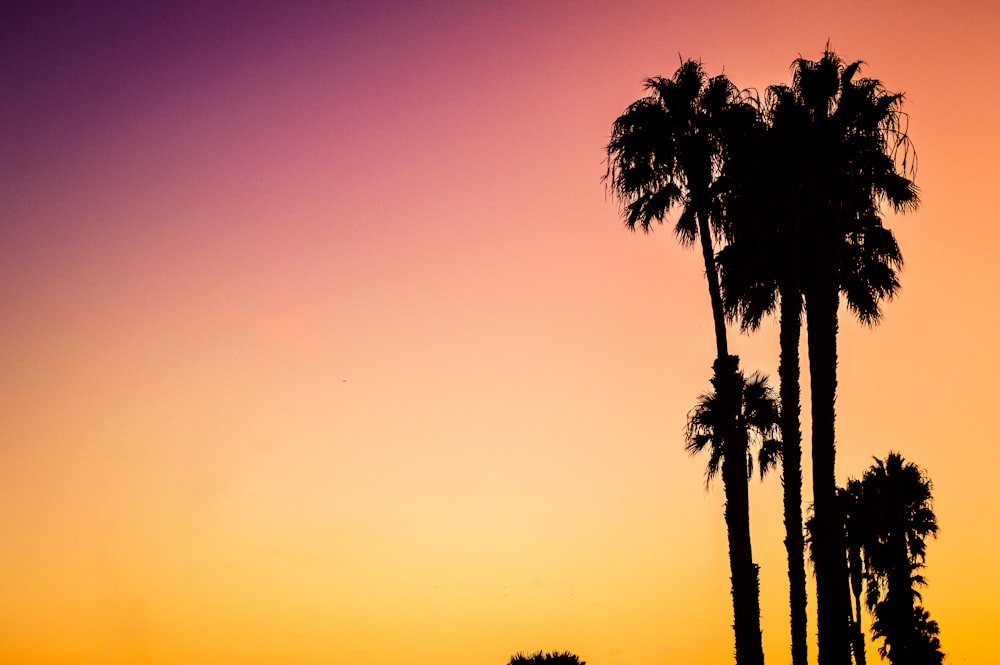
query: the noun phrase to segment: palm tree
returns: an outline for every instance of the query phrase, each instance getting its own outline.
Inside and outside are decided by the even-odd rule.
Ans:
[[[850,573],[849,582],[855,605],[853,612],[855,661],[860,665],[865,662],[864,635],[861,626],[861,594],[865,595],[865,604],[872,617],[872,639],[883,639],[878,652],[893,663],[912,665],[940,665],[944,656],[940,649],[939,626],[917,602],[921,597],[917,587],[927,583],[918,571],[924,566],[926,555],[925,538],[937,534],[937,523],[931,504],[931,483],[922,470],[891,452],[885,461],[877,459],[860,480],[849,479],[846,487],[838,490],[841,522],[847,545],[846,556]],[[815,520],[811,517],[806,523],[809,534],[814,532]],[[810,552],[815,558],[816,550],[810,537]]]
[[[782,136],[782,154],[791,168],[784,189],[795,193],[789,206],[800,220],[789,235],[788,248],[805,307],[810,371],[814,510],[814,544],[820,665],[849,665],[851,639],[848,576],[837,503],[835,468],[835,419],[838,313],[840,293],[844,293],[849,308],[865,324],[874,325],[881,317],[880,301],[892,298],[899,286],[896,274],[903,262],[893,234],[882,225],[881,206],[887,204],[897,211],[914,210],[919,200],[907,167],[910,147],[901,106],[903,95],[887,93],[878,79],[857,78],[862,63],[844,64],[828,47],[819,62],[800,58],[794,62],[792,85],[771,87],[773,102],[772,128]]]
[[[718,254],[725,309],[728,315],[739,322],[744,333],[757,330],[765,316],[780,308],[779,396],[782,405],[781,416],[783,511],[786,553],[788,564],[791,652],[793,665],[807,665],[807,602],[802,497],[799,349],[802,307],[802,194],[794,185],[798,166],[794,157],[796,138],[781,115],[795,110],[793,105],[776,103],[781,98],[772,91],[768,96],[764,121],[739,150],[733,151],[727,167],[732,184],[727,190],[727,245]]]
[[[865,643],[861,617],[863,586],[866,575],[863,552],[864,544],[864,513],[861,506],[862,498],[862,485],[860,480],[849,479],[846,487],[838,489],[839,508],[844,530],[847,561],[849,588],[854,601],[851,613],[851,641],[856,665],[865,665],[866,661]]]
[[[915,587],[926,583],[918,571],[924,566],[926,555],[925,538],[937,534],[937,522],[932,506],[932,484],[923,471],[915,465],[907,462],[897,453],[890,453],[885,460],[878,460],[866,471],[859,484],[860,492],[857,502],[857,513],[868,582],[867,604],[874,617],[872,634],[883,639],[879,652],[895,665],[903,663],[926,662],[940,652],[937,625],[916,602],[921,596]]]
[[[749,506],[748,481],[753,473],[754,461],[753,450],[758,449],[758,462],[761,478],[776,465],[780,454],[780,443],[776,438],[779,420],[778,402],[764,375],[756,373],[746,378],[739,372],[737,392],[739,406],[735,425],[728,441],[719,435],[727,429],[730,421],[729,408],[719,396],[718,389],[700,396],[697,404],[689,414],[686,432],[686,449],[693,455],[707,449],[709,458],[706,468],[706,490],[713,478],[722,475],[725,495],[725,520],[729,534],[745,532],[749,535]],[[753,583],[759,587],[758,569],[755,564],[753,571]],[[733,458],[734,442],[739,444],[739,452]],[[735,472],[740,474],[738,478],[726,476]],[[718,377],[713,377],[713,383],[717,383]]]
[[[865,582],[869,579],[864,563],[863,548],[864,537],[863,533],[864,521],[860,506],[861,498],[861,482],[850,478],[847,486],[838,490],[837,498],[847,564],[849,588],[854,602],[849,619],[851,631],[851,647],[856,665],[866,665],[866,656],[864,634],[861,621],[862,596]],[[813,536],[816,527],[814,512],[805,522],[806,542],[810,559],[814,565],[817,553]]]
[[[648,95],[631,104],[613,124],[611,139],[607,147],[608,169],[604,180],[622,204],[622,212],[628,229],[649,232],[654,222],[661,223],[672,207],[682,207],[674,230],[683,245],[700,244],[711,301],[717,354],[713,380],[719,398],[721,417],[717,433],[723,446],[733,445],[723,472],[723,484],[746,482],[734,461],[741,453],[735,437],[739,384],[738,358],[729,354],[723,301],[715,258],[715,240],[723,229],[725,180],[722,175],[730,147],[747,134],[757,121],[756,108],[724,75],[708,78],[699,63],[690,60],[683,62],[672,78],[657,77],[646,80]],[[727,519],[737,662],[741,665],[759,665],[763,663],[760,628],[759,595],[756,567],[752,560],[748,520],[734,519],[731,525]],[[727,503],[727,511],[748,510],[748,506]]]

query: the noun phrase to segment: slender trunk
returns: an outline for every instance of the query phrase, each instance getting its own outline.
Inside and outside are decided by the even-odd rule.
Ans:
[[[713,380],[718,397],[725,410],[722,420],[725,428],[721,435],[724,454],[722,473],[726,499],[725,512],[729,549],[734,618],[735,649],[737,665],[764,665],[760,624],[759,581],[757,566],[753,563],[749,519],[748,480],[746,470],[746,441],[741,441],[737,429],[737,420],[742,400],[742,382],[739,376],[739,357],[729,355],[725,321],[720,285],[707,213],[703,209],[698,215],[699,235],[711,302],[717,350]]]
[[[807,601],[802,508],[802,493],[800,407],[800,376],[799,345],[801,330],[801,295],[798,283],[798,265],[790,265],[788,277],[781,284],[780,354],[779,367],[781,414],[783,504],[785,532],[785,542],[788,564],[790,621],[792,665],[807,665]]]
[[[746,440],[741,442],[736,424],[742,399],[742,382],[739,376],[739,357],[729,355],[729,346],[726,336],[726,319],[722,304],[722,290],[719,285],[719,273],[716,267],[711,231],[708,225],[708,215],[703,209],[698,215],[698,235],[701,242],[701,252],[705,262],[705,277],[708,281],[708,293],[712,301],[712,318],[715,328],[716,357],[712,382],[715,386],[715,392],[725,410],[722,419],[725,428],[721,435],[723,449],[722,468],[722,482],[726,497],[725,519],[729,545],[729,568],[731,577],[733,600],[733,630],[736,640],[736,665],[764,665],[764,656],[760,628],[760,584],[750,542],[750,499],[746,468]]]
[[[853,639],[852,646],[856,665],[866,665],[866,658],[864,633],[862,629],[860,605],[860,600],[858,596],[855,606],[857,611],[853,624]]]
[[[814,510],[813,555],[815,567],[817,597],[818,665],[851,665],[850,607],[844,537],[840,522],[836,496],[835,463],[835,407],[837,380],[837,311],[839,303],[838,283],[833,244],[831,239],[814,254],[816,279],[806,291],[806,312],[810,368]]]
[[[758,567],[753,563],[749,519],[749,493],[747,471],[747,446],[746,433],[736,426],[740,406],[742,402],[742,379],[739,375],[736,356],[728,356],[725,360],[716,360],[713,381],[716,391],[727,411],[724,421],[727,426],[722,438],[724,447],[722,473],[726,501],[725,512],[729,550],[734,617],[736,665],[763,665],[762,637],[760,625]]]
[[[852,619],[852,646],[856,665],[866,665],[866,659],[864,635],[862,628],[862,609],[861,600],[863,577],[862,569],[863,565],[859,546],[848,546],[848,564],[850,588],[854,601]]]
[[[699,237],[705,267],[706,275],[711,303],[717,351],[717,361],[729,357],[726,326],[718,272],[716,264],[711,232],[706,213],[701,211],[698,215]]]

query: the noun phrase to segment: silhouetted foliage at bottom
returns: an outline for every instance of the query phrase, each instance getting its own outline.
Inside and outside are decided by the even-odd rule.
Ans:
[[[529,655],[521,653],[512,656],[508,664],[509,665],[586,665],[585,661],[581,661],[577,656],[569,652],[553,652],[545,653],[538,651],[537,653]]]
[[[932,504],[932,483],[924,471],[897,453],[890,453],[885,460],[876,459],[860,480],[850,479],[846,487],[838,490],[839,509],[844,535],[849,574],[849,587],[854,600],[851,619],[856,662],[863,663],[863,632],[861,628],[861,595],[865,594],[865,603],[872,617],[872,640],[882,640],[877,652],[892,665],[941,665],[944,658],[939,637],[939,626],[920,603],[922,599],[917,588],[927,583],[920,573],[925,564],[926,538],[937,534],[937,523]],[[806,527],[811,533],[814,527],[814,519],[809,519]],[[816,543],[810,541],[812,552]]]
[[[941,650],[939,635],[939,628],[937,622],[929,618],[929,613],[919,604],[912,606],[912,622],[901,625],[897,622],[893,622],[891,611],[883,609],[889,601],[882,601],[875,607],[875,618],[872,625],[872,639],[881,638],[883,641],[878,650],[881,657],[893,663],[905,663],[909,665],[942,665],[945,655]]]

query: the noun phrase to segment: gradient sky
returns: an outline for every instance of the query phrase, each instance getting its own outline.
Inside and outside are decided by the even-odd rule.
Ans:
[[[0,312],[0,663],[14,665],[504,663],[517,650],[572,650],[592,665],[717,664],[732,658],[731,613],[721,488],[703,491],[704,460],[686,457],[681,436],[686,413],[707,385],[714,351],[707,294],[697,252],[681,249],[666,228],[644,237],[625,230],[600,180],[611,121],[643,92],[644,77],[672,73],[683,55],[747,88],[787,82],[794,57],[818,58],[825,43],[907,97],[923,204],[918,213],[889,219],[907,259],[902,292],[876,330],[842,320],[838,413],[838,479],[860,475],[872,458],[897,449],[933,479],[941,537],[930,545],[924,597],[952,663],[990,661],[1000,623],[1000,573],[994,563],[1000,540],[996,406],[1000,226],[993,199],[999,177],[998,11],[989,2],[681,2],[159,3],[25,3],[0,15]],[[774,477],[752,488],[755,557],[761,565],[765,650],[769,663],[788,662],[787,611],[779,481]],[[777,325],[769,321],[757,336],[732,340],[746,367],[775,374]]]

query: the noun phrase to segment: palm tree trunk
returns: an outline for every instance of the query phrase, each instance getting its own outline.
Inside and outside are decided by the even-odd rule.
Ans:
[[[837,381],[837,311],[839,304],[838,281],[833,257],[831,243],[813,256],[818,264],[814,268],[819,284],[814,283],[806,292],[808,351],[810,366],[814,510],[813,553],[815,567],[817,599],[818,665],[851,665],[850,603],[844,537],[840,526],[836,497],[835,462],[835,405]]]
[[[734,617],[736,665],[764,665],[760,624],[758,567],[753,563],[749,519],[749,494],[747,472],[747,441],[735,425],[739,411],[734,411],[731,418],[727,416],[723,422],[727,424],[727,430],[722,434],[724,450],[722,466],[722,475],[726,500],[725,513],[729,550]],[[726,401],[721,402],[728,410],[733,404],[738,410],[741,400],[741,380],[737,373],[738,358],[729,355],[725,360],[716,360],[713,381],[717,396],[726,395]]]
[[[855,611],[853,625],[853,641],[852,646],[856,665],[866,665],[866,658],[864,634],[861,622],[861,608],[860,593],[855,593]]]
[[[792,665],[807,665],[807,603],[802,506],[802,493],[800,407],[800,377],[799,344],[801,332],[801,295],[798,283],[798,267],[793,265],[789,267],[789,275],[780,286],[781,309],[779,377],[780,381],[782,456],[782,471],[785,542],[788,564],[790,621]]]
[[[850,541],[857,538],[859,534],[851,534],[850,529],[846,532],[848,559],[849,585],[854,602],[852,617],[852,647],[855,661],[855,665],[866,665],[865,641],[862,626],[862,608],[861,599],[863,579],[863,565],[861,547]],[[857,509],[853,506],[852,511]],[[855,515],[855,520],[859,517]]]
[[[715,336],[717,349],[717,360],[729,357],[728,351],[727,332],[719,277],[716,264],[711,232],[708,222],[706,213],[698,213],[699,237],[705,267],[706,275],[711,303]]]
[[[748,482],[746,467],[746,441],[741,442],[736,427],[742,396],[738,357],[729,355],[721,290],[707,214],[703,210],[698,214],[699,234],[711,301],[717,350],[713,380],[717,396],[726,411],[723,420],[725,431],[721,433],[724,452],[722,474],[726,499],[725,512],[729,550],[734,617],[735,648],[737,665],[764,665],[760,624],[759,581],[757,566],[753,563],[750,533]]]

